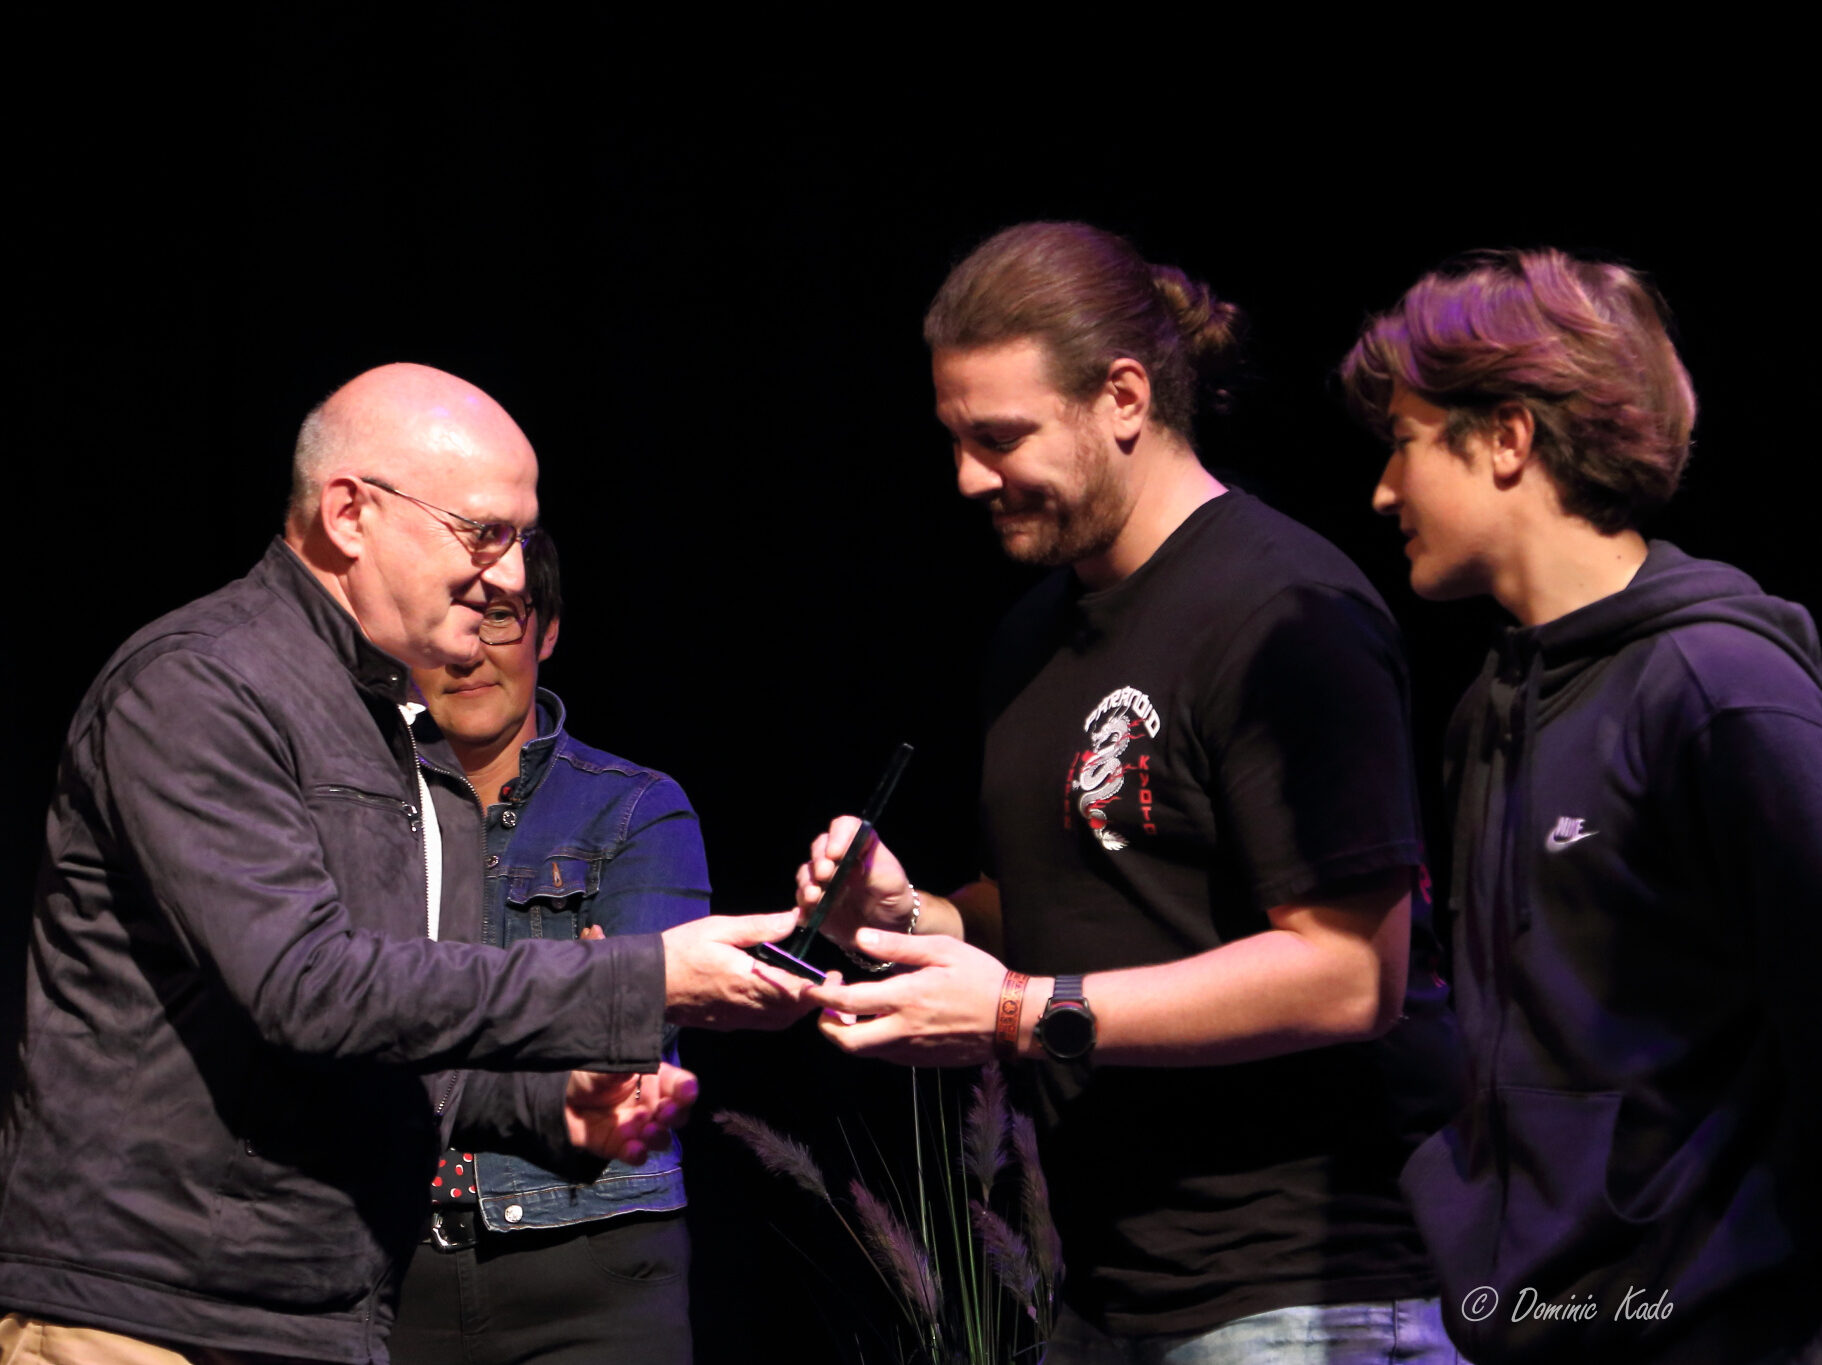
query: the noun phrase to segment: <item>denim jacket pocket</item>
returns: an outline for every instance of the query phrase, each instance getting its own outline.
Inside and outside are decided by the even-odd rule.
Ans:
[[[515,866],[508,874],[505,896],[506,911],[502,942],[505,946],[524,938],[575,939],[586,925],[580,912],[584,901],[598,891],[603,854],[554,853],[533,864]]]

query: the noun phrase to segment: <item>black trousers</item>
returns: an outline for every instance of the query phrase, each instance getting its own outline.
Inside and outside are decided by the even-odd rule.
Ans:
[[[683,1214],[636,1214],[559,1229],[496,1233],[479,1228],[474,1246],[447,1252],[428,1244],[418,1247],[404,1278],[399,1318],[387,1343],[396,1365],[601,1365],[689,1365],[692,1353],[688,1311],[688,1239]]]

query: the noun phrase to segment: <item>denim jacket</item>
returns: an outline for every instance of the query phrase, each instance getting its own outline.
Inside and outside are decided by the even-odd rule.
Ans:
[[[708,913],[709,883],[698,821],[679,785],[664,775],[579,743],[564,729],[565,711],[555,694],[539,690],[539,736],[521,748],[519,778],[508,788],[509,800],[486,809],[483,941],[506,947],[528,938],[575,939],[592,923],[609,936],[656,933]],[[556,1227],[637,1211],[670,1211],[686,1203],[676,1143],[636,1168],[614,1160],[592,1184],[576,1185],[521,1157],[477,1151],[479,1207],[486,1227],[498,1231]],[[676,1062],[676,1030],[669,1029],[665,1046],[666,1059]]]

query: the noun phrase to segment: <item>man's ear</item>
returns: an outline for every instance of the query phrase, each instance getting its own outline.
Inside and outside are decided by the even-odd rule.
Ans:
[[[542,626],[542,636],[539,644],[538,657],[539,663],[548,660],[557,642],[560,624],[560,618],[553,617],[548,623]]]
[[[1126,448],[1137,439],[1150,412],[1151,392],[1149,376],[1142,364],[1131,357],[1120,357],[1111,362],[1103,396],[1110,404],[1112,436]]]
[[[325,480],[319,502],[320,522],[323,534],[339,553],[351,561],[361,557],[365,539],[362,511],[367,500],[364,488],[354,476],[342,475]]]
[[[1493,413],[1491,426],[1486,435],[1492,456],[1492,466],[1496,479],[1503,483],[1513,482],[1531,462],[1535,435],[1535,417],[1527,405],[1515,399],[1498,404]]]

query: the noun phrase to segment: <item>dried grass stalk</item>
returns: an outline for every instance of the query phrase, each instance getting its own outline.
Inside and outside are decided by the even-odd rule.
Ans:
[[[1007,1162],[1005,1139],[1008,1121],[1008,1109],[1005,1080],[998,1064],[990,1061],[983,1068],[973,1092],[973,1102],[966,1117],[964,1136],[964,1160],[967,1169],[979,1183],[982,1203],[988,1199],[995,1179]]]
[[[927,1253],[900,1219],[856,1177],[849,1186],[868,1251],[890,1281],[895,1283],[905,1301],[933,1332],[939,1329],[940,1297],[934,1271]]]
[[[1038,1288],[1038,1277],[1027,1243],[1002,1216],[977,1201],[970,1201],[970,1212],[972,1224],[984,1250],[995,1278],[1026,1310],[1034,1312]]]
[[[1050,1211],[1047,1183],[1039,1161],[1033,1119],[1021,1112],[1014,1112],[1011,1122],[1012,1145],[1020,1165],[1022,1211],[1037,1276],[1054,1293],[1060,1282],[1063,1262],[1060,1238]]]
[[[725,1110],[714,1114],[714,1121],[753,1152],[767,1170],[790,1179],[805,1190],[828,1203],[833,1204],[822,1172],[805,1146],[759,1120],[743,1114]]]

